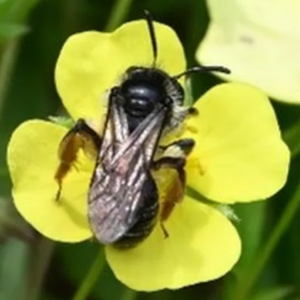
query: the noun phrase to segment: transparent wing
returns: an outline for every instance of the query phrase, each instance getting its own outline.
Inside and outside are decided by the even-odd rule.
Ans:
[[[103,146],[100,152],[98,160],[102,162],[95,170],[89,193],[89,218],[92,229],[98,240],[104,244],[109,244],[115,242],[123,235],[134,225],[136,213],[139,207],[143,205],[144,196],[142,192],[143,187],[146,182],[149,175],[149,168],[161,134],[166,114],[164,107],[156,108],[129,136],[128,129],[128,124],[121,124],[120,121],[124,122],[124,113],[121,108],[114,104],[112,99],[111,110],[109,114],[104,136]]]

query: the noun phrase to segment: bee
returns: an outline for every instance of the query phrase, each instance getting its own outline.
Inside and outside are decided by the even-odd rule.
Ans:
[[[168,218],[176,204],[183,198],[186,178],[184,169],[187,157],[194,147],[195,141],[191,139],[180,139],[168,145],[160,145],[160,141],[166,134],[180,126],[184,119],[190,115],[198,112],[194,108],[183,107],[184,91],[177,79],[191,73],[216,71],[228,73],[228,69],[220,66],[196,67],[187,70],[177,75],[172,76],[156,66],[157,54],[157,45],[153,21],[151,16],[146,10],[145,17],[151,41],[153,56],[153,66],[131,66],[124,73],[118,85],[110,88],[108,95],[108,107],[101,137],[96,131],[92,129],[84,119],[79,119],[62,140],[59,147],[59,155],[60,163],[55,174],[55,179],[58,184],[58,192],[55,200],[60,200],[63,180],[76,161],[79,148],[95,157],[95,166],[88,193],[88,217],[91,229],[97,241],[103,244],[123,248],[130,248],[137,245],[150,235],[155,225],[159,222],[166,238],[169,234],[163,224]],[[160,204],[157,184],[152,173],[162,168],[175,170],[176,177],[173,181],[170,192]],[[155,157],[160,152],[159,158]]]

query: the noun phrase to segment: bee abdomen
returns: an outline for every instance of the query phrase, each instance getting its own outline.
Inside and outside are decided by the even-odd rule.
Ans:
[[[121,248],[131,248],[135,246],[149,236],[155,226],[159,208],[158,191],[155,183],[152,177],[151,176],[145,181],[142,194],[144,197],[144,204],[139,209],[136,216],[136,222],[119,240],[114,243],[114,246]]]

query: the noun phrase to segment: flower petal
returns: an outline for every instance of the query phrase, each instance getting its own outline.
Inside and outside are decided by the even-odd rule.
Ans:
[[[299,51],[300,47],[300,31],[294,29],[300,27],[300,2],[296,0],[289,1],[255,0],[228,0],[225,7],[222,0],[207,0],[211,21],[204,39],[200,44],[196,54],[197,60],[203,64],[220,64],[232,69],[232,75],[226,75],[219,73],[217,75],[227,80],[248,82],[261,88],[272,97],[292,103],[300,103],[300,87],[299,83],[300,65]]]
[[[106,92],[116,85],[129,66],[151,66],[153,62],[153,58],[152,47],[150,41],[150,36],[146,21],[135,21],[123,25],[118,29],[112,33],[105,33],[93,31],[76,34],[70,37],[64,45],[57,62],[55,77],[58,91],[66,108],[72,116],[76,119],[80,117],[100,119],[105,111],[106,102],[104,98]],[[154,22],[158,48],[158,53],[157,66],[172,74],[176,74],[182,72],[185,68],[185,61],[183,49],[176,34],[170,27]]]
[[[119,250],[112,247],[107,247],[106,252],[108,261],[117,278],[126,285],[135,290],[152,291],[165,288],[176,289],[189,285],[214,279],[220,277],[229,271],[236,262],[239,257],[241,249],[240,239],[233,225],[217,210],[209,206],[196,201],[190,198],[186,197],[182,203],[177,205],[174,211],[165,225],[169,234],[169,238],[164,238],[161,228],[157,226],[149,238],[135,248],[127,250]]]
[[[16,207],[23,217],[35,228],[44,235],[53,240],[68,242],[76,242],[87,239],[92,235],[89,229],[87,218],[87,205],[86,194],[92,172],[88,166],[88,162],[83,165],[91,172],[83,171],[77,172],[72,170],[63,182],[63,186],[61,198],[58,202],[54,199],[58,190],[58,186],[54,179],[54,176],[59,163],[57,154],[59,143],[66,132],[65,128],[56,125],[52,123],[38,120],[33,120],[21,124],[12,135],[8,148],[8,163],[13,183],[13,196]]]
[[[209,199],[224,203],[244,202],[266,198],[277,192],[286,182],[289,164],[290,154],[286,144],[282,141],[275,114],[269,101],[263,93],[247,84],[229,83],[217,86],[210,90],[197,102],[195,106],[199,112],[199,115],[188,120],[186,124],[187,128],[193,128],[199,132],[197,134],[185,133],[185,137],[192,137],[197,141],[196,146],[188,160],[187,170],[188,174],[188,184]]]

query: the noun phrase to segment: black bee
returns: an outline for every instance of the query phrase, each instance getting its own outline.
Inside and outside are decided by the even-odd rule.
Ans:
[[[77,157],[77,153],[80,148],[95,155],[96,160],[95,167],[88,194],[88,216],[92,232],[97,240],[103,244],[109,244],[123,248],[133,247],[146,238],[151,232],[158,220],[166,237],[168,233],[162,223],[167,219],[176,203],[182,199],[185,185],[185,175],[184,168],[187,156],[194,146],[194,139],[183,139],[176,141],[169,145],[158,146],[162,136],[179,126],[189,114],[197,113],[195,109],[183,107],[184,91],[178,80],[181,76],[195,72],[203,72],[218,71],[228,73],[228,69],[219,66],[203,67],[195,67],[175,76],[171,76],[156,66],[157,46],[152,18],[149,13],[145,12],[146,19],[151,39],[154,61],[152,66],[133,66],[127,69],[121,79],[119,85],[112,87],[108,96],[108,109],[103,131],[101,137],[82,119],[78,120],[76,124],[67,134],[61,142],[59,152],[60,164],[55,175],[59,188],[56,200],[60,198],[63,178],[67,175]],[[176,170],[177,178],[174,182],[170,191],[162,203],[159,202],[158,189],[152,172],[161,168],[168,168]],[[153,156],[160,152],[158,160]]]

